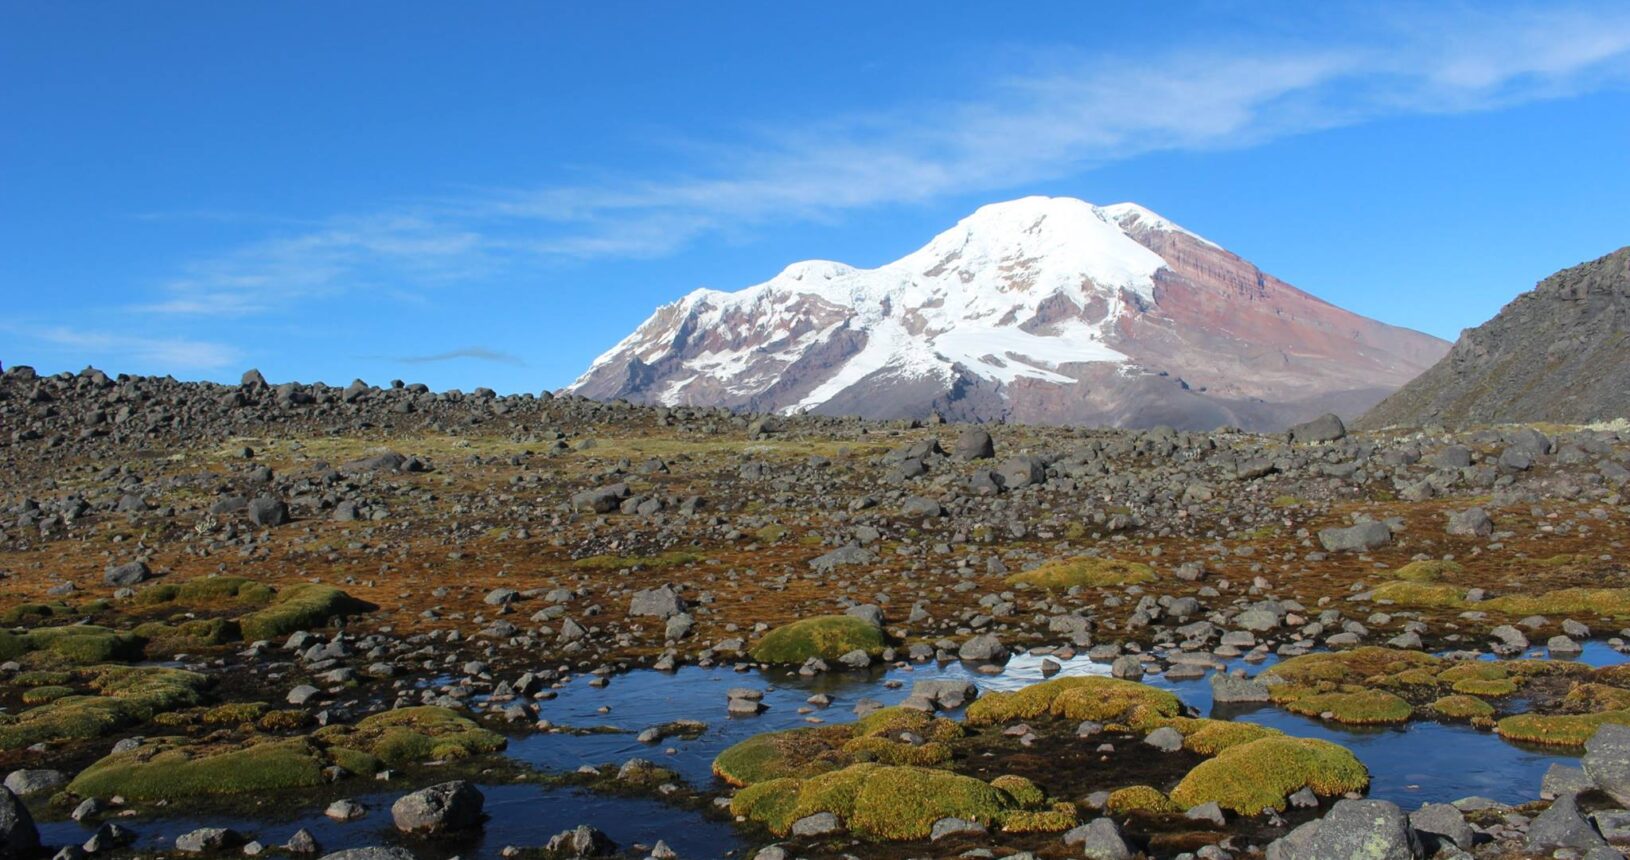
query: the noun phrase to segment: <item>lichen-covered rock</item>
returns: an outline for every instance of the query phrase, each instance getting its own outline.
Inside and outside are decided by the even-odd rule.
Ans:
[[[463,781],[451,781],[405,795],[392,805],[391,812],[394,825],[399,831],[418,834],[432,834],[470,829],[478,825],[483,816],[484,795],[472,785]]]

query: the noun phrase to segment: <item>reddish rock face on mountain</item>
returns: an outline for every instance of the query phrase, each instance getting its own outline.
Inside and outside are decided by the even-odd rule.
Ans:
[[[983,207],[914,253],[877,269],[863,270],[824,260],[794,264],[768,282],[733,293],[701,289],[659,310],[627,338],[603,355],[567,391],[599,399],[624,398],[638,402],[726,406],[755,411],[810,411],[881,418],[943,416],[950,419],[1207,429],[1221,425],[1274,430],[1327,411],[1356,416],[1441,358],[1449,344],[1424,334],[1380,323],[1335,307],[1262,272],[1249,262],[1133,203],[1099,207],[1074,199],[1036,197]]]

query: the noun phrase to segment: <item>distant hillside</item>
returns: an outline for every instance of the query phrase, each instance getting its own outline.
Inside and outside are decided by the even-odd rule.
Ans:
[[[1366,428],[1437,423],[1452,427],[1480,424],[1545,421],[1583,423],[1630,417],[1630,246],[1599,259],[1556,273],[1514,300],[1486,324],[1465,331],[1445,358],[1363,416],[1357,424]]]

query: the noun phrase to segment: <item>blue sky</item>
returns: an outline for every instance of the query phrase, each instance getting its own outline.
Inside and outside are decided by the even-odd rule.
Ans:
[[[981,204],[1034,193],[1143,203],[1312,293],[1364,314],[1452,338],[1549,273],[1630,243],[1630,6],[1615,4],[1076,3],[563,3],[11,2],[0,10],[0,360],[54,371],[84,368],[230,380],[252,365],[274,380],[419,380],[434,386],[525,391],[563,386],[661,304],[700,286],[739,289],[806,257],[874,266],[910,252]]]

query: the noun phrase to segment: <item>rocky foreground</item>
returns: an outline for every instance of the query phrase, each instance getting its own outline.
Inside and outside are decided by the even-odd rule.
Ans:
[[[154,854],[130,842],[144,824],[205,810],[317,804],[342,820],[359,793],[390,786],[397,837],[351,859],[446,855],[449,838],[483,827],[482,781],[560,781],[614,794],[639,794],[739,824],[766,857],[925,856],[1387,858],[1477,856],[1621,857],[1630,822],[1630,670],[1562,660],[1593,639],[1619,648],[1630,611],[1625,565],[1630,428],[1536,427],[1350,433],[1332,416],[1281,433],[1126,431],[746,416],[723,411],[392,387],[269,385],[252,371],[238,387],[83,373],[42,378],[15,366],[0,376],[0,661],[0,857]],[[960,660],[992,671],[1027,650],[1057,662],[1088,655],[1113,677],[1067,678],[977,698],[968,686],[925,684],[902,705],[849,717],[812,699],[809,731],[763,734],[718,756],[715,783],[690,785],[643,758],[569,774],[542,773],[503,756],[506,743],[555,726],[550,704],[562,686],[687,665],[772,666],[811,675]],[[1426,720],[1478,727],[1510,742],[1584,755],[1532,790],[1556,799],[1514,808],[1472,798],[1415,810],[1365,798],[1366,767],[1340,746],[1192,713],[1144,679],[1209,677],[1217,702],[1256,702],[1331,724],[1397,726]],[[313,836],[270,847],[224,828],[187,832],[165,852],[321,854]],[[506,855],[671,857],[666,845],[619,848],[584,827]],[[654,743],[759,711],[759,692],[743,688],[687,723],[649,728]],[[34,822],[71,818],[98,826],[84,844],[40,846]],[[1219,669],[1232,660],[1269,665],[1249,679]]]

